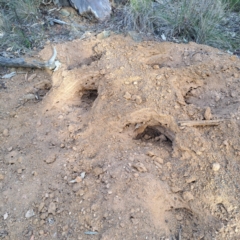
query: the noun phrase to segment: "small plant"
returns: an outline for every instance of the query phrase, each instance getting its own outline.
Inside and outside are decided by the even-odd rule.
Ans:
[[[125,6],[124,11],[125,18],[124,19],[124,27],[128,30],[134,30],[140,32],[149,32],[161,35],[163,34],[169,38],[177,38],[185,42],[192,41],[203,44],[208,44],[213,46],[230,47],[227,37],[220,28],[220,24],[226,15],[227,10],[229,7],[229,3],[225,2],[227,0],[168,0],[156,1],[154,2],[150,0],[130,0],[128,5]]]
[[[154,29],[154,22],[153,24],[154,12],[153,4],[152,0],[130,0],[128,4],[124,6],[124,13],[123,13],[125,17],[124,20],[124,25],[126,29],[131,30],[136,30],[140,32],[152,32]]]
[[[37,16],[39,15],[38,8],[40,4],[40,0],[0,0],[0,18],[1,16],[0,25],[0,30],[1,36],[0,47],[7,48],[15,49],[16,50],[23,49],[27,48],[28,49],[32,47],[32,35],[36,33],[36,30],[31,27],[32,24],[38,21]]]

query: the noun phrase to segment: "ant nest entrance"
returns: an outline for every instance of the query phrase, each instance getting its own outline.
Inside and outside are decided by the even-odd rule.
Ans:
[[[81,94],[81,102],[79,107],[85,109],[87,111],[91,109],[93,105],[93,104],[97,98],[98,96],[98,92],[95,88],[94,90],[84,90]]]
[[[143,142],[147,143],[151,143],[163,145],[168,146],[172,148],[174,138],[172,133],[167,129],[160,125],[156,126],[148,126],[140,133],[138,133],[134,139],[136,140],[140,140]]]

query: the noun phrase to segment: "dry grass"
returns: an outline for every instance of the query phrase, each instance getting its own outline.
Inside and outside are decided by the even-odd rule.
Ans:
[[[0,31],[1,35],[0,48],[9,48],[13,50],[18,51],[25,50],[31,48],[34,43],[39,37],[41,32],[39,28],[37,29],[33,27],[33,24],[38,22],[40,0],[0,0]]]
[[[124,7],[123,12],[124,19],[123,24],[123,28],[126,30],[134,30],[140,32],[148,32],[160,35],[164,34],[169,39],[176,38],[184,42],[194,41],[201,44],[206,44],[217,47],[232,49],[231,41],[229,41],[227,34],[222,31],[221,25],[229,10],[233,6],[226,0],[159,0],[154,2],[150,0],[130,0],[128,4]]]

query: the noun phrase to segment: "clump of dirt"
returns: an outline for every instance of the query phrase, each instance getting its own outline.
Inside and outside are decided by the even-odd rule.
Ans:
[[[239,175],[240,159],[240,61],[237,57],[226,54],[217,49],[202,45],[147,42],[137,43],[127,37],[115,35],[105,39],[90,38],[56,45],[59,60],[62,64],[61,69],[53,73],[37,71],[20,74],[4,82],[5,88],[0,88],[0,95],[2,100],[0,104],[1,131],[0,188],[0,238],[9,239],[99,239],[103,240],[126,239],[239,239],[240,215],[239,211],[240,183]],[[48,59],[52,48],[48,45],[39,55],[44,59]],[[218,122],[214,125],[201,125],[214,121]],[[185,126],[182,121],[186,121],[190,126]],[[200,126],[193,126],[196,120]]]

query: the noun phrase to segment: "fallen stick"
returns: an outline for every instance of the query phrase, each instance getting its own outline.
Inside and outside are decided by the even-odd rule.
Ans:
[[[221,119],[217,120],[207,120],[191,121],[179,121],[177,122],[181,125],[179,126],[214,126],[218,125],[222,122],[226,120],[227,119]]]
[[[18,58],[12,59],[8,58],[0,57],[0,66],[7,67],[16,67],[31,68],[48,69],[52,70],[56,67],[55,62],[55,60],[57,56],[57,52],[54,46],[53,49],[53,53],[51,57],[48,61],[44,62],[42,62],[34,60],[31,62],[29,62],[22,58]]]

